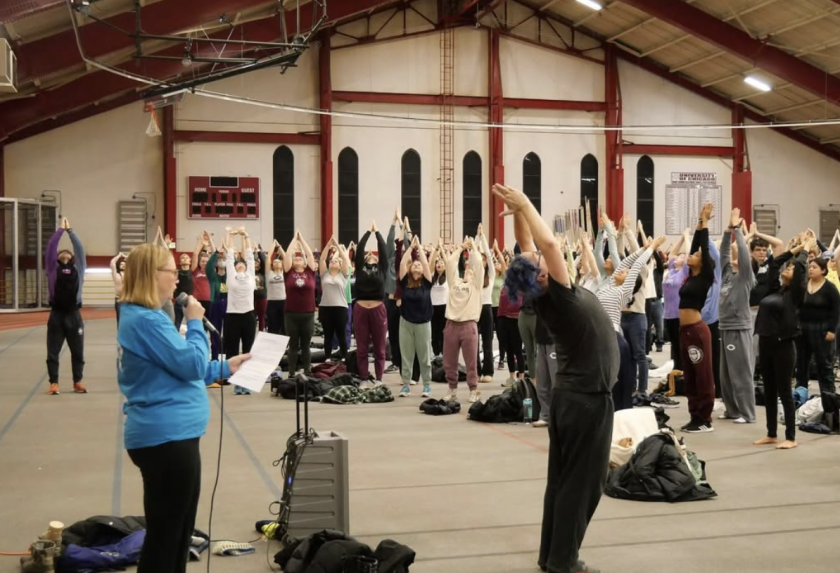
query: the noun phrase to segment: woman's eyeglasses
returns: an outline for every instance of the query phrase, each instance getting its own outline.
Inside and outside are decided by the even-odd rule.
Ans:
[[[158,272],[168,273],[177,278],[178,276],[178,270],[176,269],[157,269]]]

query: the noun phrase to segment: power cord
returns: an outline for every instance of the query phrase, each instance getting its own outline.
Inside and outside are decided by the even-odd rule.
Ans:
[[[212,556],[212,549],[211,545],[213,541],[212,532],[212,525],[215,497],[220,478],[220,472],[223,440],[224,428],[224,390],[225,384],[220,384],[220,391],[221,400],[220,409],[220,419],[219,442],[217,461],[217,468],[211,498],[208,525],[208,550],[207,565],[206,572],[210,573],[210,564]],[[222,375],[224,371],[224,365],[226,361],[226,356],[223,352],[219,354],[220,369],[219,374]],[[224,349],[224,343],[223,336],[219,333],[220,348]]]

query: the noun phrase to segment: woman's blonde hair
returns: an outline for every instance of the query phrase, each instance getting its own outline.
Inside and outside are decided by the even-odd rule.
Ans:
[[[137,304],[152,309],[157,309],[162,306],[158,292],[157,279],[157,271],[164,268],[173,257],[170,251],[159,245],[146,243],[136,247],[130,251],[130,255],[126,260],[126,265],[123,277],[123,287],[120,302]]]

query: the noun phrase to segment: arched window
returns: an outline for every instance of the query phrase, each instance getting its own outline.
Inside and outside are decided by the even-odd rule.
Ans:
[[[541,213],[541,160],[537,154],[530,152],[525,157],[523,161],[523,191],[535,207],[537,211]]]
[[[580,206],[585,206],[587,198],[589,201],[590,210],[591,216],[590,229],[594,230],[598,228],[598,160],[591,154],[587,154],[581,161],[580,175],[581,179],[580,198]]]
[[[475,151],[470,151],[464,156],[463,163],[463,224],[462,235],[475,235],[478,226],[482,220],[482,159]]]
[[[409,149],[403,154],[401,162],[401,210],[404,217],[408,217],[412,230],[418,234],[422,234],[421,188],[421,159],[418,153],[414,149]]]
[[[643,224],[646,234],[650,235],[654,235],[654,161],[646,155],[641,157],[637,163],[637,217]]]
[[[294,156],[291,150],[284,145],[276,149],[273,155],[273,237],[285,248],[291,241],[295,232],[294,209]]]
[[[339,242],[347,245],[352,241],[358,241],[360,237],[359,232],[359,211],[358,156],[354,150],[348,147],[341,151],[338,158],[338,214]]]

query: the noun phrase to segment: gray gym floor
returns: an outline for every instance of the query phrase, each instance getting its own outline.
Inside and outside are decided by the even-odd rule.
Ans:
[[[418,552],[414,573],[482,572],[491,573],[539,572],[536,566],[548,445],[547,431],[520,425],[487,425],[466,421],[465,414],[436,418],[419,414],[419,386],[415,396],[382,405],[312,405],[311,422],[316,429],[338,431],[350,439],[351,534],[374,546],[383,538],[393,538]],[[764,411],[761,407],[759,424],[743,427],[719,421],[713,434],[686,436],[687,445],[707,462],[708,478],[720,496],[712,501],[667,505],[603,499],[586,538],[581,558],[606,573],[680,572],[684,573],[837,571],[836,541],[840,527],[840,437],[798,434],[800,448],[785,452],[753,447],[750,442],[764,434]],[[51,519],[70,523],[97,514],[142,515],[141,479],[122,447],[121,397],[115,378],[115,323],[110,320],[91,320],[86,327],[86,396],[71,393],[69,352],[62,355],[62,395],[48,397],[45,364],[45,327],[0,332],[0,465],[0,552],[23,552]],[[254,521],[269,518],[268,505],[279,496],[280,475],[271,463],[282,454],[286,438],[294,429],[294,403],[270,395],[234,396],[228,387],[225,397],[225,426],[219,486],[215,501],[213,537],[245,541],[255,538]],[[211,423],[202,442],[203,488],[197,526],[206,531],[218,451],[220,411],[218,390],[211,392]],[[267,570],[266,559],[280,549],[277,543],[258,542],[255,556],[213,558],[212,570],[219,573]],[[498,371],[493,383],[480,386],[484,396],[500,391],[506,373]],[[0,572],[19,571],[18,557],[0,557]],[[679,409],[668,411],[676,427],[688,420],[683,398]],[[400,389],[396,374],[385,377],[395,394]],[[205,562],[190,564],[190,571],[204,571]],[[443,396],[444,385],[434,384],[435,396]]]

